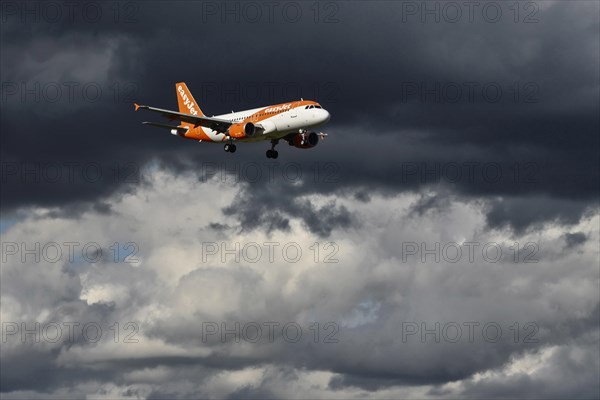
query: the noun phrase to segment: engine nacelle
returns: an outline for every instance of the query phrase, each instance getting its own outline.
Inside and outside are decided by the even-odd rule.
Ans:
[[[318,134],[314,132],[309,133],[301,134],[301,132],[292,137],[291,144],[298,148],[306,149],[314,147],[318,144],[319,140]]]
[[[261,121],[256,127],[260,132],[260,134],[264,135],[274,133],[278,130],[277,129],[276,125],[273,121],[267,120],[265,121]]]
[[[258,129],[254,124],[250,122],[245,122],[247,123],[242,123],[234,124],[229,127],[228,132],[230,136],[236,138],[253,137],[257,133]]]
[[[252,137],[256,134],[257,130],[256,126],[253,123],[249,122],[244,125],[244,132],[246,137]]]

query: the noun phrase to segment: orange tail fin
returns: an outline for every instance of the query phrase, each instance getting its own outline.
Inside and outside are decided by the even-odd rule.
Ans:
[[[178,100],[179,112],[192,115],[199,116],[203,116],[205,115],[202,111],[184,82],[176,83],[176,88],[177,96]],[[192,124],[182,122],[180,126],[184,126],[189,128],[193,128]]]
[[[204,114],[199,107],[198,104],[193,97],[191,93],[184,82],[176,83],[176,89],[178,97],[179,112],[199,116],[204,116]]]

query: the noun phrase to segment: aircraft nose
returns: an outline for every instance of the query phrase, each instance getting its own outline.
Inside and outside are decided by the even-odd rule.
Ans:
[[[325,123],[329,121],[330,119],[330,114],[327,110],[323,109],[322,111],[323,115],[323,122]]]

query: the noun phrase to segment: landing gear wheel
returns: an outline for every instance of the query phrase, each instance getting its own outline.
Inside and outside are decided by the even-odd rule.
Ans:
[[[278,152],[276,150],[270,149],[271,150],[267,150],[266,154],[267,158],[277,159],[278,155]]]
[[[224,149],[227,153],[228,152],[234,153],[236,150],[236,145],[234,144],[227,143],[224,145]]]
[[[273,139],[275,140],[271,140],[271,142],[272,146],[270,150],[267,150],[266,154],[267,158],[277,159],[278,155],[278,153],[275,149],[275,146],[278,144],[279,140],[280,139]]]

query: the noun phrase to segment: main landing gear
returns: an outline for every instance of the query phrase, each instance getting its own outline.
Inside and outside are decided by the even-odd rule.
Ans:
[[[278,153],[275,149],[275,146],[278,144],[279,140],[277,139],[271,140],[272,147],[270,148],[272,149],[267,150],[266,154],[267,158],[277,159],[278,155]]]
[[[232,143],[226,143],[224,146],[224,150],[227,152],[234,153],[236,150],[236,145]]]

